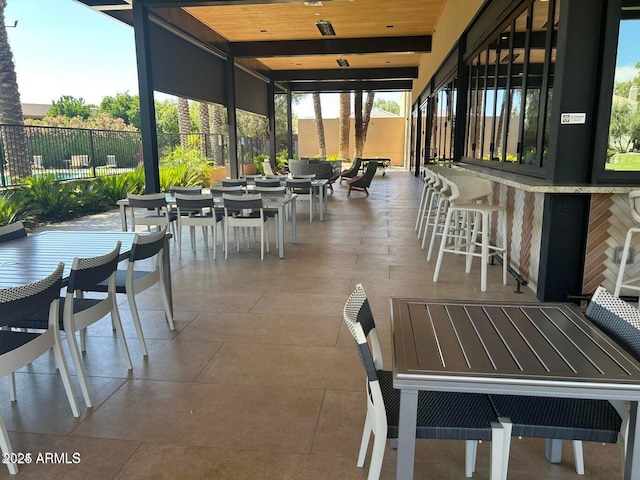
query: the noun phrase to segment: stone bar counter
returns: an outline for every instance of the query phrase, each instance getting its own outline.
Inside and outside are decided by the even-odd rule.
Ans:
[[[509,221],[506,227],[509,241],[509,262],[512,268],[528,281],[528,286],[538,294],[539,276],[546,274],[540,267],[544,219],[545,196],[558,194],[579,195],[589,195],[588,225],[586,229],[586,248],[581,245],[566,245],[567,252],[577,249],[584,249],[584,271],[574,273],[582,276],[582,294],[591,294],[599,284],[613,292],[619,267],[615,260],[616,247],[622,247],[628,228],[634,224],[630,211],[628,193],[639,186],[577,184],[569,185],[550,185],[543,179],[524,176],[470,164],[460,163],[453,167],[471,172],[481,178],[485,178],[493,182],[493,193],[490,199],[490,203],[502,205],[506,208]],[[626,270],[631,275],[640,275],[640,261]],[[495,219],[491,230],[493,238],[503,226],[495,225]]]

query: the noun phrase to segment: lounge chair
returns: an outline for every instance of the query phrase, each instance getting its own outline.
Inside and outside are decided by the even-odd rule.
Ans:
[[[362,176],[357,176],[352,179],[348,182],[349,189],[347,195],[350,196],[352,190],[364,191],[367,197],[369,196],[368,189],[375,174],[379,163],[372,161],[368,163],[367,168],[365,172]]]

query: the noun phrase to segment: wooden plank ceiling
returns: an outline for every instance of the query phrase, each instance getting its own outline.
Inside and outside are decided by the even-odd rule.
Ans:
[[[303,2],[299,0],[136,0],[148,8],[154,22],[172,29],[184,38],[192,38],[196,44],[206,45],[278,82],[288,82],[292,90],[296,92],[296,81],[305,92],[316,83],[317,91],[367,89],[367,80],[378,89],[411,89],[412,78],[417,78],[419,65],[423,57],[431,52],[431,37],[447,0],[328,0]],[[92,8],[99,10],[131,24],[131,0],[79,0]],[[319,23],[330,22],[335,35],[321,35]]]

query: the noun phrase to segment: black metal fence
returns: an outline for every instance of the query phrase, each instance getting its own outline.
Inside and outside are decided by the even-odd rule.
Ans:
[[[139,132],[79,129],[60,127],[7,125],[0,124],[0,186],[4,187],[13,185],[21,178],[31,175],[53,174],[59,179],[89,178],[131,171],[142,164],[141,136]],[[228,135],[196,134],[183,135],[158,132],[158,148],[160,158],[171,150],[179,146],[197,150],[213,164],[222,166],[229,162],[228,147]],[[269,155],[269,140],[240,137],[237,144],[238,158],[241,163],[251,163],[256,155]]]

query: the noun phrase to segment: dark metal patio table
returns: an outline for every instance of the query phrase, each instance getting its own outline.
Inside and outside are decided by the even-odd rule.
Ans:
[[[537,303],[517,304],[493,302],[466,302],[392,298],[391,302],[394,387],[401,391],[397,470],[397,479],[413,478],[416,418],[418,391],[423,390],[525,395],[630,401],[630,423],[624,479],[640,479],[640,444],[635,437],[640,425],[636,410],[640,399],[640,363],[589,322],[574,305]],[[547,460],[557,461],[559,441],[548,441]]]
[[[44,278],[54,270],[59,262],[64,262],[65,266],[63,281],[68,277],[74,257],[90,257],[103,255],[113,250],[117,241],[121,241],[120,260],[127,260],[136,234],[132,232],[65,231],[48,231],[0,244],[0,287],[11,287],[33,282]],[[169,248],[164,248],[164,278],[170,305],[172,309],[171,269],[169,259]]]

